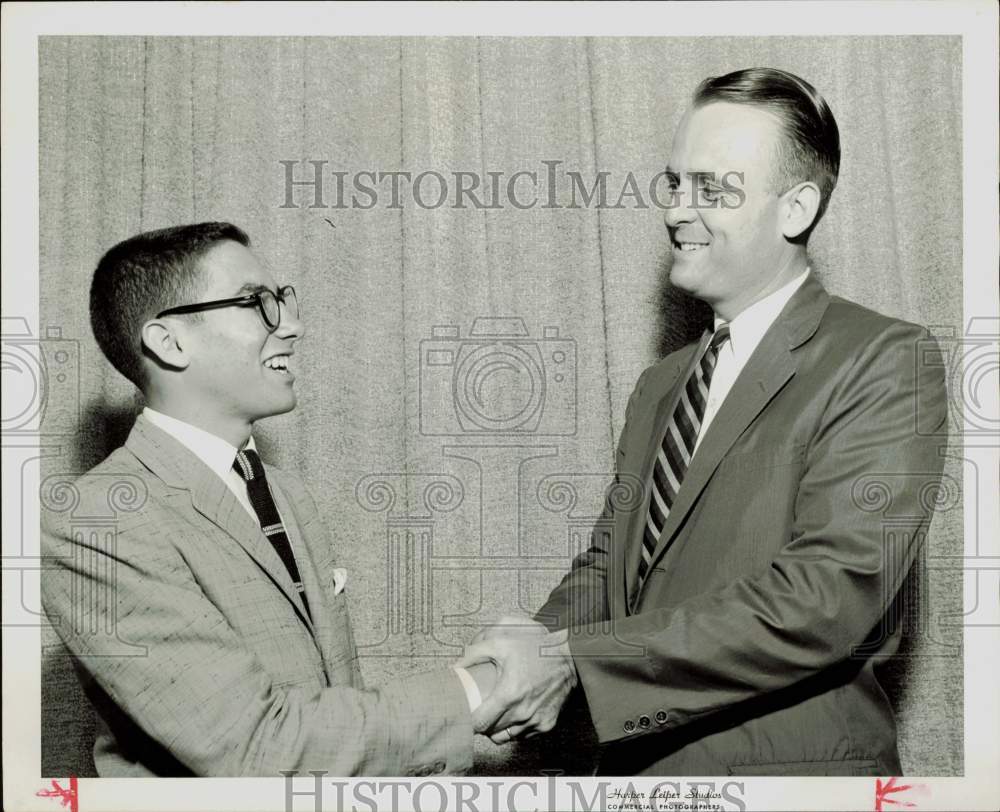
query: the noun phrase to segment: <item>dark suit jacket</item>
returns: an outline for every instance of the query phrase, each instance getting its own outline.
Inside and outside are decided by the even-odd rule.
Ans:
[[[549,627],[571,626],[570,647],[603,753],[601,772],[614,774],[698,775],[753,774],[819,775],[900,774],[893,714],[872,668],[897,650],[900,635],[885,618],[924,537],[944,459],[939,447],[946,415],[946,394],[941,369],[918,371],[918,353],[931,340],[926,330],[831,296],[811,274],[764,336],[701,441],[668,518],[641,593],[636,582],[654,455],[682,386],[708,337],[668,356],[642,374],[631,397],[617,453],[618,484],[588,552],[581,556],[538,614]]]
[[[421,775],[462,772],[472,765],[472,722],[463,688],[454,673],[438,671],[397,680],[377,691],[362,688],[345,593],[334,594],[334,546],[302,481],[267,465],[267,477],[295,552],[313,618],[307,615],[287,571],[257,523],[220,478],[178,441],[140,416],[125,445],[69,487],[43,511],[42,550],[53,570],[42,573],[43,601],[58,634],[75,659],[100,720],[94,760],[100,776],[277,776],[279,770],[327,770],[333,775]],[[108,514],[108,505],[122,502],[126,502],[116,521],[97,527],[86,518]]]

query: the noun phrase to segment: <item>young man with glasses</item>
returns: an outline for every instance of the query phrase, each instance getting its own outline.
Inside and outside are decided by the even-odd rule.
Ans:
[[[282,770],[325,770],[334,775],[423,775],[461,772],[471,767],[473,729],[469,710],[493,682],[493,666],[438,671],[398,680],[375,691],[363,690],[343,586],[335,576],[336,550],[300,477],[262,464],[251,434],[254,422],[295,408],[294,375],[288,365],[304,329],[293,287],[278,285],[251,250],[247,234],[229,223],[202,223],[140,234],[113,247],[99,262],[91,285],[91,321],[96,340],[112,365],[142,391],[147,404],[124,445],[78,481],[79,510],[108,503],[109,489],[122,480],[141,481],[145,502],[118,522],[113,540],[77,537],[64,512],[43,514],[43,551],[56,568],[42,575],[43,602],[59,635],[72,654],[99,719],[94,764],[103,776],[277,776]]]

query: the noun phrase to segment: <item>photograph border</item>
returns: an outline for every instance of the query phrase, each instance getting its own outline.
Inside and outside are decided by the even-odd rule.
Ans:
[[[23,317],[35,336],[39,329],[38,37],[47,35],[436,36],[825,36],[895,34],[958,35],[963,39],[963,321],[998,318],[996,269],[1000,263],[997,142],[998,138],[997,6],[990,2],[851,2],[442,4],[182,3],[7,4],[3,7],[2,168],[2,296],[4,316]],[[996,691],[1000,624],[964,628],[964,776],[960,777],[907,777],[917,809],[994,810],[1000,802],[1000,692]],[[477,802],[464,808],[566,809],[597,792],[598,784],[647,790],[671,778],[604,779],[545,776],[536,778],[334,779],[327,777],[321,807],[332,809],[359,797],[378,798],[379,809],[391,801],[394,780],[400,809],[460,807],[476,786]],[[259,810],[320,808],[314,776],[293,779],[73,779],[79,810]],[[53,811],[70,790],[68,780],[59,782],[60,796],[40,773],[40,629],[3,623],[3,725],[4,809]],[[3,438],[4,620],[19,609],[12,602],[38,599],[38,568],[8,567],[9,560],[38,557],[40,446],[29,437]],[[995,586],[1000,580],[1000,510],[996,500],[1000,436],[987,433],[964,436],[964,455],[976,463],[978,478],[966,471],[963,489],[977,498],[966,498],[965,531],[965,565],[983,594],[980,576]],[[746,809],[874,809],[879,802],[874,778],[734,778],[715,782],[740,781]],[[999,394],[980,406],[978,412],[997,415]],[[965,579],[965,611],[976,592]]]

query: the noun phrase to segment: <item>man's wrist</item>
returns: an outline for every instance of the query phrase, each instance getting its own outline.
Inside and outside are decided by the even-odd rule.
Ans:
[[[463,686],[471,711],[475,711],[482,703],[484,699],[492,693],[497,679],[497,668],[492,662],[481,662],[468,666],[452,666],[455,672]]]
[[[469,707],[470,712],[475,711],[482,703],[482,694],[475,680],[469,673],[467,669],[459,666],[452,666],[462,685]]]

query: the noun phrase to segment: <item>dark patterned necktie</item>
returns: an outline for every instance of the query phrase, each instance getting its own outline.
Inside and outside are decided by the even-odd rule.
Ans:
[[[304,591],[304,587],[292,551],[291,546],[267,482],[263,465],[258,454],[252,448],[237,453],[233,467],[246,482],[249,499],[260,523],[262,531],[269,540],[288,571],[311,620],[311,615]]]
[[[676,498],[693,454],[705,412],[712,375],[717,361],[719,349],[730,337],[729,327],[723,324],[714,334],[700,361],[687,380],[668,424],[654,464],[649,512],[646,519],[636,595],[641,588],[670,510]]]

